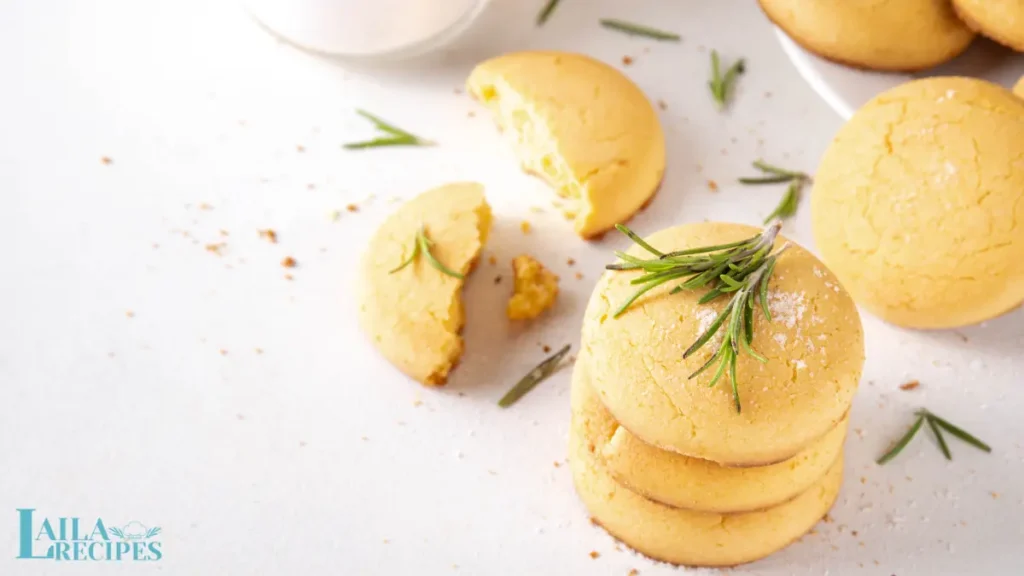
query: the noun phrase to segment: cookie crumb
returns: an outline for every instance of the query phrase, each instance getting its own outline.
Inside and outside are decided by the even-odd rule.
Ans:
[[[315,184],[313,183],[308,183],[306,187],[308,190],[312,190],[315,189]]]
[[[359,207],[355,204],[348,204],[346,207],[346,211],[354,213],[359,211]]]
[[[135,314],[132,310],[127,310],[125,313],[126,317],[130,319],[133,318],[134,318]]]
[[[219,352],[220,355],[225,356],[228,354],[228,351],[224,349],[220,349]]]
[[[626,55],[622,57],[622,64],[625,66],[629,66],[633,64],[634,60],[633,58],[627,55]]]
[[[296,145],[296,151],[300,153],[301,153],[305,152],[305,147],[302,145]]]
[[[990,495],[995,501],[995,499],[999,499],[1000,495],[998,492],[996,492],[992,491],[991,493],[990,491]]]
[[[916,380],[913,380],[900,385],[899,388],[905,391],[910,391],[916,389],[920,386],[920,382]]]
[[[467,117],[470,118],[474,118],[476,115],[474,111],[468,111],[467,113]]]
[[[631,569],[628,574],[627,576],[637,576],[639,575],[639,571],[636,569]]]
[[[329,219],[330,217],[331,221],[335,222],[339,220],[341,216],[341,212],[338,210],[332,210],[329,214]]]
[[[106,165],[110,165],[114,162],[113,161],[110,157],[104,156],[100,159],[102,164]]]
[[[589,554],[590,558],[595,559],[599,558],[600,556],[600,554],[596,551],[591,551]]]
[[[277,235],[275,230],[271,229],[267,229],[263,230],[258,230],[259,237],[267,240],[272,243],[276,244],[278,240]]]
[[[582,280],[583,278],[583,274],[579,272],[576,272],[575,274],[575,278],[578,280]]]
[[[528,234],[530,233],[532,228],[530,222],[523,220],[520,225],[520,228],[523,234]]]
[[[667,104],[664,100],[660,99],[656,101],[658,106],[663,111],[668,109],[668,105]]]
[[[292,274],[285,274],[283,278],[289,281],[292,281],[294,278]]]
[[[545,353],[550,353],[551,349],[552,348],[548,345],[543,345],[542,350]]]
[[[488,257],[488,263],[491,265],[496,265],[498,261],[496,257],[492,255]]]
[[[222,242],[220,243],[211,243],[205,245],[205,250],[209,252],[213,253],[219,256],[221,255],[221,250],[227,245]]]
[[[220,236],[225,237],[229,236],[229,232],[227,230],[221,229],[219,231]]]
[[[264,351],[263,350],[263,349],[258,347],[254,349],[254,352],[259,355],[262,355]]]
[[[412,402],[414,407],[418,407],[422,405],[423,404],[422,400],[418,399],[417,399]]]
[[[205,202],[198,204],[198,208],[205,211],[212,210],[213,206]]]
[[[553,464],[555,468],[559,468],[561,465],[561,463],[557,461],[554,461]]]
[[[568,266],[572,266],[577,262],[572,258],[568,258],[567,263]]]
[[[708,189],[712,192],[716,192],[720,189],[716,181],[712,180],[708,179],[710,180],[707,180],[707,185]]]
[[[497,275],[494,279],[494,283],[495,285],[500,284],[502,280],[502,276],[501,275]]]
[[[297,266],[296,260],[292,256],[288,256],[281,261],[281,266],[288,268],[293,268]]]

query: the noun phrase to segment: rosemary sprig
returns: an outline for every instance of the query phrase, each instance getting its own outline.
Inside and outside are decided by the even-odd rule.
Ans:
[[[564,347],[543,361],[529,372],[522,378],[498,401],[498,405],[503,408],[507,408],[516,402],[540,383],[554,373],[558,368],[562,360],[568,353],[572,345],[567,343]]]
[[[422,253],[425,255],[430,265],[439,271],[447,275],[460,280],[464,279],[464,275],[449,268],[434,257],[430,249],[435,244],[426,234],[425,229],[422,225],[417,231],[413,240],[413,248],[409,257],[393,269],[389,271],[389,274],[393,274],[401,270],[410,264]]]
[[[707,288],[707,292],[698,300],[698,304],[705,304],[725,295],[730,295],[729,302],[712,323],[682,355],[685,360],[704,346],[724,327],[724,334],[717,350],[706,363],[689,375],[691,379],[717,365],[709,384],[713,386],[728,372],[737,413],[741,410],[736,367],[739,355],[744,352],[762,362],[768,361],[753,348],[755,306],[759,305],[766,319],[772,321],[767,299],[768,284],[779,257],[787,248],[788,244],[771,253],[782,222],[776,220],[760,234],[741,241],[664,253],[643,240],[625,226],[617,225],[619,230],[654,257],[650,259],[638,258],[622,252],[615,252],[622,262],[605,266],[610,270],[640,270],[645,273],[630,282],[641,287],[613,311],[613,317],[618,317],[643,294],[667,282],[679,282],[669,293]]]
[[[673,41],[677,42],[681,40],[680,34],[673,33],[656,29],[646,26],[615,19],[600,19],[600,25],[606,28],[622,32],[629,35],[646,37],[661,41]]]
[[[967,432],[925,409],[920,409],[914,413],[917,417],[914,423],[906,433],[884,454],[876,461],[880,465],[884,465],[896,457],[911,441],[926,422],[935,436],[937,444],[947,460],[952,460],[952,456],[942,432],[944,431],[972,446],[987,453],[991,453],[991,447]]]
[[[778,219],[785,219],[794,215],[798,208],[803,187],[811,179],[808,175],[802,172],[787,170],[769,164],[761,160],[753,161],[753,166],[764,174],[764,176],[739,178],[740,183],[748,185],[756,185],[780,183],[790,183],[780,202],[772,212],[765,218],[765,223]]]
[[[372,114],[357,108],[356,113],[372,122],[377,129],[387,135],[365,141],[347,143],[342,146],[347,149],[363,149],[376,147],[397,146],[430,146],[435,144],[434,142],[420,137],[399,128]]]
[[[546,23],[549,18],[558,5],[561,0],[549,0],[542,10],[538,15],[536,22],[537,26],[541,26]]]
[[[712,50],[711,55],[711,79],[708,83],[710,90],[719,110],[723,110],[725,108],[738,76],[745,71],[745,63],[743,59],[739,59],[728,68],[723,74],[721,70],[721,64],[719,55],[716,50]]]

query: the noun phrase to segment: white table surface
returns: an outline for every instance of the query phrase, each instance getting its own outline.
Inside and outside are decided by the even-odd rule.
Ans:
[[[544,356],[539,344],[578,343],[579,321],[591,288],[620,237],[584,244],[551,207],[552,192],[519,171],[511,151],[482,109],[458,90],[475,61],[503,52],[531,48],[575,49],[618,64],[624,54],[637,59],[626,71],[653,99],[663,99],[670,163],[662,192],[631,225],[644,234],[675,223],[708,219],[758,223],[783,191],[732,184],[757,157],[810,172],[841,121],[799,78],[752,1],[564,2],[544,29],[533,27],[540,1],[497,0],[469,36],[441,55],[401,67],[360,71],[302,53],[268,36],[231,2],[21,1],[0,6],[0,245],[4,254],[0,305],[0,575],[161,573],[174,575],[523,574],[690,574],[637,557],[592,525],[573,491],[566,458],[569,371],[560,372],[508,411],[494,402],[515,379]],[[902,331],[864,315],[868,359],[847,445],[845,487],[828,524],[770,559],[727,571],[734,575],[849,575],[1020,574],[1024,548],[1024,418],[1024,314],[1020,310],[986,325],[948,332]],[[486,253],[498,256],[501,267],[482,266],[468,283],[467,354],[447,388],[432,391],[406,379],[377,355],[355,326],[354,266],[373,228],[403,199],[437,184],[464,178],[484,182],[499,220]],[[39,514],[161,525],[164,559],[156,563],[17,561],[17,508],[35,508]],[[509,257],[532,252],[563,276],[563,293],[555,314],[525,328],[510,328],[503,315]],[[955,461],[947,463],[924,436],[888,467],[872,462],[905,427],[918,406],[927,406],[993,444],[991,456],[954,442]],[[346,152],[338,144],[371,134],[352,109],[365,108],[440,143],[436,148]],[[749,60],[731,111],[715,113],[705,87],[711,47]],[[633,39],[597,27],[596,19],[610,15],[676,30],[686,38],[680,45]],[[806,204],[786,233],[810,246]],[[276,246],[258,238],[256,230],[270,227],[280,234]],[[299,261],[291,282],[279,262],[287,255]],[[912,393],[897,388],[911,378],[922,382]],[[533,234],[518,231],[522,219],[533,222]],[[220,256],[203,247],[224,241]]]

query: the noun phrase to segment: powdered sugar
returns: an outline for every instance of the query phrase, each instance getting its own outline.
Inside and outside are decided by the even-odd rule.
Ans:
[[[717,317],[718,313],[716,310],[708,307],[702,307],[697,310],[695,314],[698,320],[698,336],[704,334],[711,326]]]
[[[774,322],[778,322],[789,328],[794,328],[800,320],[802,320],[807,309],[805,296],[805,292],[796,293],[776,292],[769,292],[768,297],[768,305]]]

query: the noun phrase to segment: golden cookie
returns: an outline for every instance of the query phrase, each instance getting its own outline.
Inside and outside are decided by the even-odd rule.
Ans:
[[[1024,75],[1018,81],[1013,88],[1013,93],[1019,97],[1024,99]]]
[[[821,160],[815,179],[811,208],[814,233],[818,250],[859,304],[890,323],[914,328],[947,328],[976,323],[999,315],[1024,302],[1024,102],[1002,87],[977,79],[937,77],[912,81],[881,94],[861,108],[839,132]]]
[[[845,438],[848,418],[791,459],[772,465],[760,467],[728,468],[712,462],[657,449],[641,441],[616,422],[591,389],[587,357],[580,355],[575,363],[572,386],[573,418],[577,421],[588,444],[595,447],[593,453],[616,482],[654,501],[673,507],[710,512],[733,513],[763,509],[780,504],[797,496],[819,481],[840,456]]]
[[[628,219],[649,201],[659,186],[665,169],[665,142],[657,114],[641,90],[617,69],[583,55],[557,52],[522,52],[504,55],[481,63],[472,72],[467,82],[468,91],[492,110],[499,126],[511,134],[524,169],[545,179],[569,205],[565,215],[574,219],[574,230],[584,238],[593,237]]]
[[[570,464],[577,492],[589,511],[592,519],[615,537],[639,552],[656,560],[677,564],[703,566],[729,566],[757,560],[781,549],[807,532],[828,512],[837,497],[842,482],[842,456],[835,462],[821,480],[796,497],[780,505],[759,511],[731,514],[700,512],[668,507],[649,500],[616,483],[586,440],[585,424],[574,419],[570,432]]]
[[[762,363],[744,353],[737,362],[738,386],[742,412],[737,414],[727,376],[710,388],[711,370],[689,380],[688,376],[709,360],[719,344],[714,339],[686,360],[682,355],[729,302],[726,296],[704,306],[697,303],[705,290],[668,294],[676,283],[665,283],[642,296],[616,319],[613,311],[638,289],[629,283],[641,273],[607,271],[598,282],[585,313],[581,341],[589,360],[591,383],[604,404],[620,424],[648,444],[679,453],[732,466],[766,465],[789,459],[837,426],[846,414],[859,381],[864,359],[863,332],[854,302],[824,265],[802,247],[793,245],[779,259],[771,280],[768,299],[773,318],[769,323],[760,312],[755,316],[753,347],[769,361]],[[760,230],[746,225],[722,223],[695,223],[665,229],[646,239],[663,252],[738,241],[753,236]],[[635,246],[628,252],[635,256],[648,256]]]
[[[413,255],[417,231],[422,230],[431,244],[430,252],[440,263],[456,273],[466,274],[475,262],[487,238],[491,222],[491,210],[484,197],[482,185],[474,183],[454,183],[427,191],[403,205],[382,224],[370,241],[362,263],[359,314],[360,324],[375,345],[388,360],[412,378],[429,385],[442,385],[462,353],[463,343],[459,334],[464,322],[461,295],[463,281],[435,269],[421,249],[413,261],[399,270],[394,270]]]
[[[804,48],[827,59],[856,67],[890,71],[915,71],[932,67],[954,58],[968,47],[975,35],[957,16],[948,0],[871,0],[847,1],[825,0],[759,0],[762,9],[770,20]]]
[[[1024,52],[1024,3],[1020,0],[953,0],[953,5],[960,18],[971,28],[991,39],[1017,51]]]

